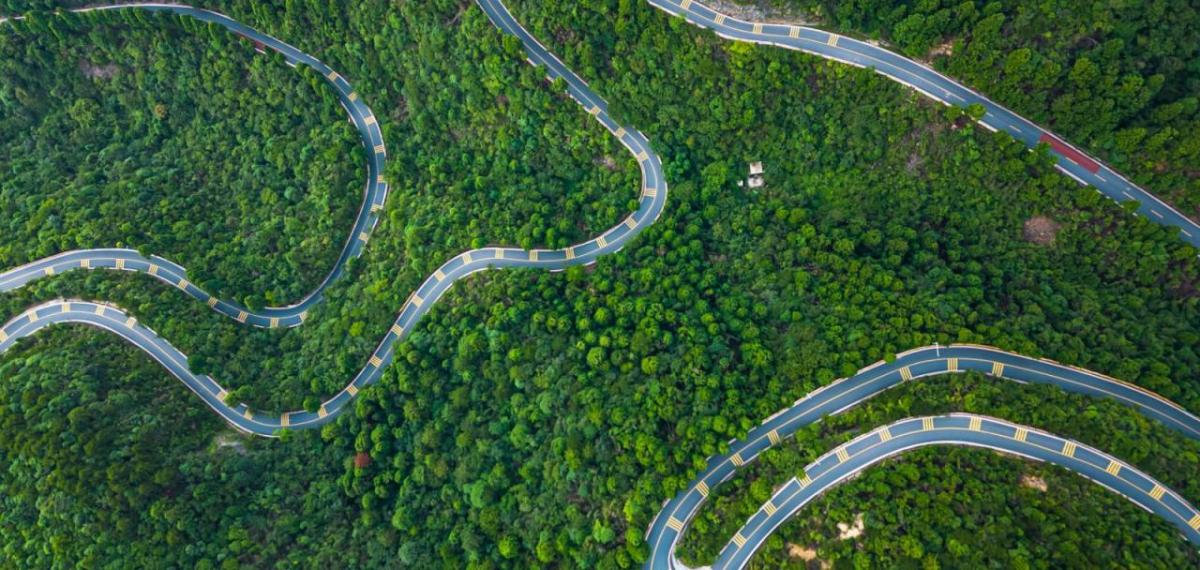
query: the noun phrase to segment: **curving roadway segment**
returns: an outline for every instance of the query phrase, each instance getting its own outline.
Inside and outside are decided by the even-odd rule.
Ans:
[[[909,418],[878,428],[832,450],[804,468],[802,472],[782,485],[736,533],[719,554],[715,569],[745,568],[754,554],[775,530],[823,492],[887,458],[918,448],[934,445],[951,445],[983,448],[1021,456],[1031,460],[1048,462],[1075,472],[1118,494],[1175,526],[1187,540],[1200,546],[1200,512],[1177,494],[1155,479],[1121,461],[1091,447],[1032,428],[989,417],[970,414],[951,414],[940,416]]]
[[[808,394],[789,407],[771,416],[742,439],[731,443],[727,452],[709,459],[705,469],[691,481],[686,489],[667,502],[650,525],[646,537],[651,552],[646,568],[664,569],[685,567],[675,557],[675,549],[689,522],[699,511],[713,488],[734,476],[740,467],[802,428],[818,421],[825,416],[841,412],[901,383],[935,375],[973,371],[1020,383],[1049,384],[1071,392],[1112,399],[1129,406],[1190,438],[1200,439],[1200,419],[1164,397],[1134,385],[1095,372],[980,345],[923,346],[900,354],[891,362],[879,362],[862,369],[853,376],[841,379]]]
[[[1090,185],[1117,202],[1138,201],[1140,213],[1156,223],[1178,228],[1185,242],[1200,248],[1200,226],[1151,193],[1139,187],[1108,166],[1067,143],[1058,136],[970,89],[924,65],[873,44],[814,28],[783,24],[748,22],[724,14],[699,2],[691,0],[646,0],[653,6],[730,40],[768,45],[799,51],[862,68],[868,68],[946,105],[966,107],[972,104],[982,105],[986,112],[979,123],[991,131],[1001,130],[1030,147],[1047,142],[1060,170],[1082,185]]]
[[[488,269],[520,267],[559,270],[572,266],[594,263],[598,257],[621,250],[625,243],[658,219],[665,205],[668,191],[660,159],[641,132],[619,125],[608,115],[606,102],[522,28],[500,0],[479,0],[479,4],[498,29],[516,36],[525,46],[530,63],[542,67],[549,78],[565,80],[570,96],[607,129],[637,158],[643,176],[638,209],[616,226],[583,243],[556,250],[525,250],[516,248],[488,247],[467,251],[450,259],[426,278],[401,307],[399,314],[367,362],[341,392],[322,403],[316,412],[296,411],[279,414],[255,411],[243,403],[226,404],[227,391],[211,377],[192,373],[184,354],[121,309],[112,305],[75,300],[59,300],[33,307],[0,327],[0,354],[21,339],[55,323],[85,324],[115,333],[150,355],[234,427],[252,434],[273,437],[280,428],[314,428],[334,419],[361,389],[378,381],[394,354],[394,348],[454,283],[474,273]],[[88,250],[64,253],[0,275],[0,293],[42,276],[77,268],[111,268],[147,272],[242,322],[263,326],[293,326],[303,322],[306,312],[298,306],[285,315],[275,313],[255,314],[209,295],[187,280],[183,269],[160,258],[122,257],[124,250]],[[155,4],[120,5],[120,8],[165,10],[218,23],[253,38],[267,38],[222,15],[190,7]],[[319,292],[309,298],[306,307],[319,300]],[[377,220],[376,213],[369,210],[371,225]],[[360,244],[352,252],[361,252]]]
[[[589,241],[559,250],[528,250],[494,247],[466,251],[443,264],[414,291],[369,361],[343,390],[323,403],[316,412],[299,411],[275,415],[224,402],[229,394],[212,378],[191,373],[185,355],[116,306],[83,301],[55,301],[34,307],[0,327],[0,353],[45,327],[61,323],[79,323],[109,331],[145,351],[237,429],[268,437],[285,428],[309,428],[324,424],[342,412],[360,389],[377,381],[392,356],[393,347],[457,280],[488,268],[531,267],[553,270],[594,262],[601,255],[614,252],[659,217],[668,194],[659,159],[641,133],[613,122],[602,99],[523,28],[499,0],[476,0],[495,26],[521,40],[531,64],[542,66],[550,79],[564,79],[570,95],[635,154],[643,173],[639,208],[621,223]],[[842,410],[902,382],[934,374],[975,370],[1015,381],[1052,384],[1071,391],[1117,399],[1191,437],[1200,437],[1200,419],[1160,396],[1100,374],[979,346],[958,345],[947,347],[927,347],[901,354],[894,362],[879,363],[812,393],[770,419],[713,461],[689,488],[667,503],[649,529],[650,568],[680,567],[673,554],[678,539],[713,487],[732,476],[736,469],[802,426]],[[747,524],[721,554],[719,567],[741,567],[775,528],[819,493],[882,459],[923,445],[948,444],[987,447],[1059,464],[1093,479],[1174,523],[1189,540],[1200,543],[1200,515],[1179,496],[1133,468],[1091,448],[1031,429],[980,416],[953,415],[905,420],[871,432],[831,451],[786,485]],[[989,129],[1002,129],[1031,146],[1052,136],[1060,169],[1083,184],[1091,184],[1115,200],[1137,199],[1143,213],[1158,222],[1180,228],[1186,241],[1200,246],[1200,227],[1147,192],[1028,121],[934,71],[876,46],[811,28],[737,21],[690,0],[648,0],[650,4],[731,39],[779,46],[874,70],[944,103],[963,106],[978,102],[988,111],[980,122]],[[164,259],[119,248],[65,252],[0,274],[0,292],[11,290],[44,276],[79,268],[107,268],[148,273],[241,322],[266,327],[298,325],[351,258],[360,254],[386,197],[387,186],[382,176],[386,154],[377,120],[345,80],[315,58],[220,14],[182,5],[134,4],[86,10],[128,8],[170,12],[217,24],[280,52],[291,65],[302,64],[317,70],[335,88],[368,148],[368,181],[364,203],[338,263],[318,288],[294,306],[253,311],[213,297],[189,282],[184,269]]]
[[[189,6],[151,3],[94,7],[75,10],[81,12],[133,9],[170,13],[221,26],[240,37],[256,42],[281,54],[290,66],[303,65],[318,73],[334,90],[356,129],[367,154],[367,178],[363,201],[346,242],[333,268],[315,289],[294,305],[251,310],[234,301],[219,299],[189,281],[182,266],[156,255],[144,255],[133,249],[105,248],[74,250],[34,261],[0,273],[0,293],[11,291],[41,278],[77,269],[112,269],[145,273],[179,289],[225,316],[258,327],[290,327],[302,324],[310,308],[320,302],[324,291],[341,276],[348,261],[361,255],[371,232],[377,224],[387,196],[388,186],[385,180],[386,152],[383,135],[375,115],[345,78],[319,60],[286,43],[244,25],[222,14]],[[0,18],[0,25],[10,19]]]

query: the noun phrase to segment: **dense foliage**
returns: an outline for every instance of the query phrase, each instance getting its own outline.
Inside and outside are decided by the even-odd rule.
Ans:
[[[6,268],[71,249],[90,247],[130,247],[171,259],[188,267],[192,279],[217,294],[241,298],[256,306],[294,301],[315,287],[335,262],[361,201],[366,167],[357,135],[323,78],[303,67],[293,70],[274,52],[258,55],[253,45],[217,26],[137,11],[106,11],[17,21],[0,26],[0,128],[5,134],[0,145],[0,230],[0,267]]]
[[[664,159],[672,193],[662,219],[620,253],[568,272],[491,271],[458,285],[419,325],[378,387],[364,391],[354,411],[319,433],[289,434],[284,440],[243,442],[247,455],[211,442],[224,431],[218,420],[132,348],[72,328],[46,334],[0,358],[5,385],[4,432],[46,425],[3,450],[5,492],[20,502],[21,521],[0,520],[3,544],[17,565],[145,565],[217,564],[389,567],[632,567],[646,554],[641,536],[659,506],[728,440],[808,391],[889,354],[933,341],[979,341],[1093,368],[1144,385],[1198,410],[1196,254],[1169,231],[1130,214],[1055,173],[1046,157],[982,130],[878,76],[794,53],[728,43],[635,1],[556,3],[513,1],[515,15],[649,137]],[[621,219],[639,185],[636,164],[603,129],[525,62],[517,45],[494,30],[477,7],[455,1],[272,6],[241,0],[221,4],[223,11],[319,56],[352,79],[380,116],[392,154],[393,199],[365,254],[302,328],[280,332],[245,329],[145,277],[99,272],[62,275],[0,298],[0,314],[13,315],[39,300],[73,295],[112,300],[127,308],[258,408],[285,409],[333,394],[361,366],[413,285],[451,254],[486,242],[555,245],[587,236]],[[96,490],[36,477],[82,452],[114,475]],[[130,435],[95,441],[52,417],[84,401]],[[97,518],[109,504],[122,505],[125,531],[67,526],[41,495],[75,504],[74,518]],[[1183,549],[1150,523],[1111,531],[1117,537],[1166,543],[1162,560],[1181,560]],[[1022,226],[1036,215],[1061,225],[1052,243],[1026,242]],[[767,187],[753,193],[737,186],[749,159],[767,162]],[[144,468],[162,465],[164,473],[143,490],[125,490]],[[140,441],[150,442],[141,461],[114,464]],[[1108,496],[1088,490],[1085,504],[1107,507]],[[1098,420],[1116,426],[1128,416],[1104,411]],[[994,565],[1009,560],[987,550],[978,558]],[[993,489],[1011,499],[1018,487]]]
[[[842,31],[861,33],[890,40],[907,56],[930,59],[938,69],[1106,159],[1119,170],[1179,207],[1187,215],[1200,220],[1200,51],[1200,7],[1187,0],[1162,0],[1150,2],[1107,2],[1068,0],[1009,0],[1001,2],[941,0],[770,0],[771,4],[796,7],[812,13]]]
[[[869,469],[864,475],[829,492],[806,507],[774,536],[756,557],[760,567],[802,566],[796,552],[815,549],[817,558],[838,568],[1053,568],[1108,567],[1185,568],[1200,564],[1196,549],[1177,537],[1175,528],[1120,496],[1070,471],[989,452],[954,448],[925,448]],[[1071,394],[1046,386],[1025,386],[973,374],[956,377],[936,377],[901,386],[858,407],[798,432],[797,437],[762,455],[738,477],[718,489],[691,526],[680,551],[686,562],[709,564],[741,524],[771,496],[772,487],[796,475],[819,455],[869,429],[911,416],[961,411],[988,415],[1042,428],[1086,443],[1131,462],[1195,502],[1200,496],[1200,487],[1192,476],[1200,459],[1200,444],[1115,402]],[[860,514],[864,520],[861,537],[841,539],[838,523],[851,525]]]

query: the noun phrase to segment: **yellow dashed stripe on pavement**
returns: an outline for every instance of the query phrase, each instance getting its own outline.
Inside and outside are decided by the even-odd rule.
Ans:
[[[218,299],[215,297],[210,296],[206,302],[209,307],[211,308],[215,308],[218,303]]]
[[[740,455],[740,453],[736,453],[729,458],[733,464],[738,467],[744,465],[744,461]]]
[[[827,41],[828,45],[837,47],[838,43],[838,36],[834,34],[829,34],[828,40]]]
[[[357,101],[358,97],[358,95],[356,92],[352,92],[348,95],[348,99],[353,102],[353,101]]]
[[[746,538],[744,537],[738,531],[733,537],[732,542],[739,548],[743,547],[746,542]]]
[[[414,295],[411,300],[412,303],[414,307],[419,308],[422,306],[423,300],[418,296]]]
[[[238,316],[237,314],[236,319],[238,322],[245,323],[248,318],[248,315],[246,311],[239,311]]]
[[[0,331],[0,343],[4,342],[8,339],[8,335],[4,331]]]
[[[1189,521],[1189,526],[1195,530],[1200,530],[1200,515],[1194,515]]]
[[[159,269],[157,265],[151,264],[148,270],[149,274],[153,276],[157,276]]]
[[[1149,493],[1152,498],[1156,500],[1161,500],[1166,491],[1159,485],[1155,484]]]
[[[119,270],[124,270],[125,268],[125,260],[123,259],[117,259],[115,260],[116,268]]]
[[[1120,464],[1115,461],[1110,460],[1109,464],[1106,468],[1105,471],[1111,475],[1115,476],[1119,474],[1121,468]]]
[[[696,490],[700,493],[702,497],[707,497],[709,493],[709,487],[704,481],[700,481],[696,486]]]
[[[280,321],[281,320],[277,317],[272,317],[269,324],[270,328],[275,328],[279,327]]]
[[[446,275],[444,273],[441,269],[437,269],[439,270],[435,270],[434,276],[439,282],[445,279]]]
[[[390,328],[391,332],[397,336],[401,336],[403,333],[403,329],[399,324],[395,324]]]
[[[338,78],[338,74],[334,71],[330,71],[326,76],[328,80],[333,81],[337,79]]]
[[[890,441],[892,437],[889,429],[885,427],[878,431],[880,438],[881,442],[885,442]]]
[[[133,328],[137,325],[137,321],[134,317],[129,317],[125,322],[125,326],[128,328]]]
[[[909,367],[902,367],[900,370],[900,374],[903,381],[908,381],[912,380],[913,376]]]
[[[969,429],[972,431],[981,431],[981,427],[982,423],[981,419],[977,417],[972,417],[969,422]]]
[[[377,368],[381,366],[382,364],[382,360],[377,356],[372,356],[369,362],[372,366]]]
[[[800,28],[796,27],[792,27],[789,33],[790,37],[796,39],[800,38]]]
[[[369,115],[364,119],[364,123],[369,126],[377,123],[377,121],[374,115]]]
[[[347,392],[352,396],[356,395],[358,392],[358,387],[353,384],[351,384],[347,386],[346,391]]]
[[[844,447],[837,449],[836,453],[837,459],[838,457],[839,462],[846,462],[849,458],[848,453]]]
[[[723,25],[726,20],[726,16],[723,14],[716,14],[718,15],[714,18],[714,22],[718,25]]]
[[[43,271],[46,276],[52,276],[56,273],[54,267],[46,267]]]
[[[318,416],[319,418],[323,418],[327,417],[328,413],[327,409],[326,409],[325,405],[323,405],[319,408],[318,412]]]
[[[993,365],[991,375],[995,377],[1002,377],[1004,370],[1004,364],[998,362],[994,362]]]
[[[958,358],[948,358],[947,361],[947,372],[955,372],[959,371],[958,366]]]
[[[182,279],[177,283],[177,287],[182,290],[186,290],[187,288],[190,283],[186,279]]]
[[[772,501],[768,500],[763,507],[764,512],[769,516],[774,515],[777,510],[775,506]]]
[[[928,431],[933,430],[935,426],[934,427],[934,422],[933,418],[926,417],[922,419],[922,424],[923,430]]]
[[[673,516],[668,518],[667,523],[666,523],[668,527],[678,532],[682,532],[683,528],[683,522]]]
[[[768,439],[771,445],[777,445],[780,443],[781,439],[777,431],[772,429],[768,434]]]
[[[753,26],[753,33],[756,34],[762,34],[763,29],[763,25],[760,23],[755,23]]]
[[[290,423],[290,418],[288,412],[281,415],[280,423],[283,428],[289,427]]]
[[[86,259],[84,259],[80,261],[80,267],[86,269],[90,269],[90,260]]]
[[[1074,454],[1076,447],[1075,443],[1069,441],[1065,443],[1062,452],[1063,455],[1069,457],[1074,457]]]
[[[596,242],[599,248],[603,248],[607,246],[608,244],[606,239],[605,238],[601,236],[596,239]]]
[[[1028,431],[1024,428],[1017,428],[1014,437],[1015,440],[1021,442],[1026,442],[1027,440]]]
[[[811,478],[807,474],[806,472],[802,472],[800,476],[796,479],[802,488],[809,486],[812,482]]]

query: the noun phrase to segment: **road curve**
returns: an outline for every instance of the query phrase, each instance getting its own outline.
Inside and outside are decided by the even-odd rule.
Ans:
[[[278,414],[255,411],[243,403],[226,404],[227,391],[210,377],[191,373],[185,355],[124,311],[112,305],[77,300],[49,302],[29,309],[0,327],[0,355],[17,341],[55,323],[79,323],[110,331],[146,352],[203,399],[206,404],[237,429],[257,435],[272,436],[281,428],[301,429],[322,426],[343,411],[359,390],[376,382],[393,357],[394,347],[455,282],[474,273],[493,268],[525,267],[552,270],[593,263],[598,257],[621,250],[625,243],[657,220],[665,205],[668,191],[660,159],[641,132],[617,124],[607,113],[608,104],[521,27],[500,0],[477,0],[480,6],[498,29],[515,36],[524,44],[530,63],[544,68],[550,79],[564,79],[573,98],[625,145],[638,161],[643,176],[638,209],[619,224],[584,243],[557,250],[527,250],[492,246],[457,254],[426,278],[402,306],[398,316],[367,362],[341,392],[322,403],[317,412],[297,411]],[[194,296],[206,294],[187,281],[182,270],[147,269],[147,261],[107,262],[116,250],[89,250],[105,252],[101,258],[88,257],[87,252],[71,252],[52,258],[52,274],[62,268],[122,267],[127,270],[145,270]],[[295,325],[304,319],[301,311],[291,320],[270,321],[275,317],[257,317],[253,320],[244,308],[233,318],[262,326]],[[243,28],[227,17],[188,7],[140,4],[136,7],[209,14]],[[213,299],[208,302],[220,308],[224,302]]]
[[[810,27],[741,21],[694,0],[646,0],[653,6],[730,40],[769,45],[804,52],[854,66],[868,68],[944,104],[962,107],[978,102],[987,111],[979,123],[991,131],[1003,130],[1031,148],[1048,140],[1059,169],[1082,185],[1090,185],[1117,202],[1138,201],[1140,213],[1156,223],[1179,228],[1185,242],[1200,248],[1200,226],[1151,193],[1139,187],[1100,161],[1073,147],[1056,135],[970,89],[924,65],[872,44]]]
[[[261,44],[282,55],[290,66],[303,65],[318,73],[334,90],[358,132],[367,156],[367,177],[363,201],[346,242],[333,268],[315,289],[294,305],[251,310],[231,300],[219,299],[187,280],[185,268],[157,255],[144,255],[133,249],[105,248],[74,250],[34,261],[0,273],[0,293],[11,291],[41,278],[77,269],[113,269],[145,273],[179,289],[225,316],[257,327],[291,327],[303,323],[309,309],[321,301],[323,292],[341,276],[348,261],[361,255],[371,232],[377,224],[388,193],[388,186],[385,180],[386,151],[383,135],[375,115],[346,79],[319,60],[288,44],[250,28],[222,14],[189,6],[153,3],[83,8],[74,12],[132,9],[171,13],[222,26],[236,35]],[[0,23],[8,22],[6,18],[0,18]]]
[[[888,458],[913,449],[933,445],[954,445],[991,449],[1057,465],[1077,473],[1118,494],[1175,526],[1187,540],[1200,547],[1200,512],[1172,490],[1139,470],[1094,448],[1032,428],[989,417],[970,414],[952,414],[939,416],[909,418],[878,428],[832,450],[807,466],[800,474],[784,483],[737,532],[720,553],[714,569],[743,569],[766,539],[781,525],[817,496],[865,469]]]
[[[705,469],[690,482],[687,488],[665,504],[651,524],[646,536],[651,552],[646,568],[658,569],[683,567],[674,556],[675,548],[688,523],[697,514],[711,490],[734,475],[741,466],[751,461],[764,451],[825,416],[841,412],[901,383],[935,375],[973,371],[1016,382],[1054,385],[1067,391],[1112,399],[1129,406],[1190,438],[1200,439],[1200,419],[1164,397],[1139,387],[1095,372],[980,345],[923,346],[900,354],[891,362],[878,362],[860,370],[853,376],[838,380],[806,395],[791,406],[771,416],[741,439],[731,443],[727,452],[709,459]]]

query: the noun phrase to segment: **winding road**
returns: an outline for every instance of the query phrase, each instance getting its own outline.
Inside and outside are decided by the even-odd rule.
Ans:
[[[1135,201],[1139,203],[1138,212],[1157,223],[1178,228],[1185,242],[1200,248],[1200,226],[1151,193],[1141,188],[1097,159],[1072,146],[1060,137],[951,79],[926,66],[876,45],[814,28],[783,24],[748,22],[721,13],[699,2],[691,0],[646,0],[649,4],[727,39],[779,47],[804,52],[862,68],[868,68],[944,104],[965,107],[974,104],[982,105],[986,113],[978,123],[991,131],[1003,131],[1032,148],[1043,142],[1049,144],[1052,155],[1056,157],[1058,169],[1082,185],[1090,185],[1116,202]]]
[[[593,262],[600,256],[617,251],[660,216],[668,194],[661,163],[644,134],[612,121],[606,103],[518,23],[500,0],[476,0],[495,26],[522,41],[530,62],[544,69],[550,79],[564,79],[569,95],[624,144],[636,158],[643,174],[638,209],[616,226],[583,243],[555,251],[489,247],[463,252],[443,264],[413,292],[369,360],[342,391],[322,403],[318,410],[273,414],[226,402],[228,392],[211,377],[191,373],[186,356],[119,307],[82,300],[57,300],[31,308],[0,327],[0,353],[47,326],[63,323],[84,324],[112,332],[146,352],[234,427],[254,435],[273,436],[281,429],[310,428],[324,424],[343,411],[361,389],[377,381],[393,356],[393,348],[454,283],[482,269],[524,267],[554,270]],[[687,525],[715,486],[731,477],[737,469],[800,428],[852,406],[902,382],[932,375],[973,370],[1014,381],[1052,384],[1065,390],[1118,400],[1188,436],[1200,439],[1200,419],[1157,394],[1097,373],[982,346],[956,345],[917,348],[811,393],[732,444],[728,453],[715,457],[689,487],[667,503],[647,531],[652,554],[647,568],[679,568],[673,551]],[[1174,524],[1188,540],[1200,544],[1200,513],[1175,493],[1134,468],[1087,446],[997,419],[960,414],[904,420],[875,430],[829,452],[784,486],[737,533],[716,564],[723,568],[741,568],[775,528],[821,492],[879,461],[917,446],[945,444],[985,447],[1061,465],[1097,481]],[[739,21],[691,0],[646,0],[652,5],[731,39],[800,50],[852,65],[868,67],[947,105],[982,104],[987,111],[980,123],[991,130],[1004,130],[1031,147],[1050,139],[1060,169],[1081,183],[1090,184],[1116,201],[1138,200],[1141,212],[1158,223],[1179,227],[1185,240],[1200,247],[1200,227],[1136,185],[1039,127],[936,72],[877,46],[811,28]],[[0,292],[12,290],[40,278],[75,269],[113,269],[148,273],[237,321],[260,327],[298,326],[350,259],[361,254],[387,197],[386,152],[378,120],[347,81],[315,58],[216,12],[170,4],[133,4],[84,10],[139,9],[168,12],[213,23],[280,52],[291,65],[305,65],[319,72],[335,90],[360,133],[369,158],[365,200],[337,264],[317,289],[293,306],[251,311],[233,302],[217,299],[188,281],[185,269],[164,259],[122,249],[78,250],[39,260],[0,274]]]
[[[706,468],[660,510],[645,536],[651,550],[647,568],[662,569],[686,567],[675,558],[675,548],[692,518],[700,511],[712,489],[735,475],[742,466],[802,428],[865,401],[882,392],[906,382],[937,375],[974,371],[1014,382],[1054,385],[1066,391],[1113,399],[1191,438],[1200,439],[1200,419],[1176,404],[1143,388],[1091,371],[978,345],[925,346],[899,354],[894,361],[874,363],[848,378],[841,379],[812,392],[751,430],[745,438],[731,443],[728,452],[709,459]],[[1047,456],[1055,449],[1063,449],[1049,444],[1040,435],[1029,440],[1034,443],[1045,443],[1043,451],[1030,450],[1026,442],[994,437],[973,436],[974,440],[944,442],[974,445],[984,442],[996,449],[1057,464],[1090,477],[1138,502],[1132,489],[1113,480],[1101,481],[1084,465]],[[875,463],[902,450],[898,443],[862,449],[863,437],[842,447],[853,446],[855,461],[832,472],[838,476],[820,480],[828,483],[805,492],[793,512],[824,490]],[[716,567],[741,568],[756,547],[779,523],[769,526],[757,525],[734,537],[732,550],[728,545]],[[1200,546],[1200,517],[1192,519],[1198,512],[1175,494],[1170,494],[1171,506],[1179,516],[1188,512],[1185,536]],[[814,479],[838,464],[824,457],[806,471]],[[1139,473],[1129,484],[1141,483],[1151,479]],[[745,557],[739,554],[726,560],[725,553],[747,551]],[[1136,471],[1124,465],[1126,475],[1133,478]],[[1107,455],[1083,454],[1076,460]],[[774,502],[770,510],[784,507],[784,502]],[[1056,441],[1066,441],[1047,434],[1043,435]],[[1178,516],[1166,520],[1178,524]],[[1095,463],[1104,469],[1108,463]],[[1073,441],[1075,447],[1086,447]]]
[[[315,413],[303,410],[281,413],[257,412],[244,403],[226,403],[228,391],[210,376],[192,374],[185,355],[117,306],[78,300],[54,301],[28,309],[0,327],[0,354],[16,342],[52,324],[73,323],[89,325],[115,333],[150,355],[197,395],[220,416],[240,430],[261,436],[274,436],[278,430],[318,427],[338,416],[361,389],[376,382],[394,354],[393,348],[455,282],[479,271],[495,268],[523,267],[555,270],[592,263],[599,257],[620,250],[625,243],[659,218],[666,202],[668,190],[660,159],[641,132],[619,125],[608,115],[606,102],[522,28],[499,0],[479,0],[480,5],[498,28],[521,39],[531,63],[542,67],[550,79],[564,79],[569,95],[606,128],[637,158],[642,174],[638,209],[616,226],[583,243],[556,250],[525,250],[516,248],[488,247],[467,251],[450,259],[424,280],[402,306],[397,317],[369,359],[344,389],[321,404]],[[74,269],[114,268],[148,273],[241,322],[264,326],[293,326],[304,322],[307,308],[320,300],[320,290],[310,295],[301,306],[255,313],[211,296],[188,281],[184,269],[159,258],[146,258],[134,251],[107,249],[67,252],[0,274],[0,292],[11,290],[39,278]],[[167,11],[212,22],[281,51],[288,58],[314,67],[340,88],[346,82],[314,58],[218,13],[190,7],[159,4],[128,4],[118,8]],[[364,214],[343,257],[360,254],[368,235],[358,230],[378,222],[378,208],[364,206]],[[345,98],[360,105],[373,136],[380,135],[379,127],[360,97],[352,92]],[[375,146],[377,165],[381,170],[384,158],[382,142]],[[377,179],[379,170],[371,170],[379,193],[386,193],[386,184]],[[329,277],[323,287],[341,274],[344,259]],[[368,189],[368,204],[373,197]]]

